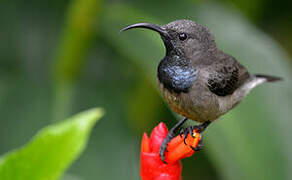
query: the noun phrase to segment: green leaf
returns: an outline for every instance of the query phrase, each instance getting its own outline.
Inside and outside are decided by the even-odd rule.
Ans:
[[[0,162],[0,180],[52,180],[59,179],[63,173],[69,166],[82,152],[85,148],[91,130],[97,121],[103,114],[103,109],[95,108],[76,115],[64,121],[46,127],[37,133],[33,139],[28,144],[21,148],[8,153],[1,157]]]

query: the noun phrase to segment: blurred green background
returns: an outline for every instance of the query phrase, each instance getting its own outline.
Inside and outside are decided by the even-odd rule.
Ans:
[[[83,110],[98,106],[104,107],[106,115],[94,128],[87,148],[83,154],[72,166],[64,177],[65,180],[79,180],[114,179],[139,180],[139,161],[140,141],[143,132],[150,133],[152,128],[161,121],[166,122],[169,128],[177,122],[175,116],[163,101],[157,88],[156,75],[156,68],[165,51],[159,35],[151,31],[139,30],[119,34],[119,30],[127,25],[139,22],[148,22],[164,24],[177,19],[190,19],[206,26],[214,33],[219,47],[235,57],[253,73],[265,73],[284,77],[285,81],[275,84],[265,84],[253,90],[243,102],[229,113],[211,125],[204,135],[204,150],[183,161],[184,168],[183,175],[184,180],[196,179],[257,180],[292,179],[292,131],[292,86],[291,82],[292,72],[292,20],[291,1],[280,0],[276,1],[268,0],[183,0],[179,1],[155,0],[142,1],[134,0],[115,1],[95,0],[47,0],[39,1],[3,0],[0,7],[0,133],[0,153],[2,154],[22,145],[32,137],[38,129]]]

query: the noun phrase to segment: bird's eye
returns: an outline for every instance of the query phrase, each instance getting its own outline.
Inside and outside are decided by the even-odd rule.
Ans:
[[[185,33],[181,33],[179,34],[179,38],[182,42],[183,41],[187,39],[187,35]]]

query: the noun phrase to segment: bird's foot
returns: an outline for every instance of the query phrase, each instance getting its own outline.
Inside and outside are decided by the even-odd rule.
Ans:
[[[183,134],[184,136],[184,143],[187,145],[186,141],[185,141],[189,134],[194,138],[195,138],[193,131],[194,131],[195,126],[189,126],[191,127],[183,128],[180,130],[180,134],[181,138]]]
[[[180,134],[181,138],[183,134],[184,136],[184,144],[187,145],[189,145],[186,142],[186,137],[187,139],[188,135],[190,135],[194,138],[195,138],[194,131],[194,129],[197,133],[199,130],[197,128],[197,126],[192,126],[185,128],[181,129]],[[189,144],[190,148],[191,148],[195,151],[199,151],[203,149],[203,144],[202,139],[201,139],[196,147],[194,147],[190,145]]]
[[[193,129],[197,131],[195,132],[202,133],[204,130],[205,132],[205,129],[209,126],[211,122],[209,121],[207,121],[203,123],[198,125],[193,126]]]
[[[195,138],[194,134],[194,130],[199,133],[201,133],[207,128],[210,123],[208,120],[207,122],[205,122],[199,125],[192,126],[185,128],[181,129],[180,134],[180,136],[184,135],[184,143],[187,145],[186,141],[185,141],[189,134],[194,138]],[[203,149],[203,144],[201,139],[197,147],[195,148],[191,146],[190,146],[194,151],[198,151]]]
[[[174,134],[170,133],[168,133],[166,137],[163,141],[160,147],[160,151],[159,152],[160,157],[163,162],[163,163],[167,164],[165,160],[165,153],[167,152],[167,148],[168,144],[171,140],[172,139],[174,138]]]
[[[198,151],[199,151],[203,149],[203,141],[201,138],[198,144],[195,148],[193,146],[189,146],[193,149],[191,150]]]
[[[159,154],[162,161],[166,164],[165,159],[165,152],[167,152],[167,146],[170,141],[174,138],[177,131],[180,126],[181,128],[181,124],[182,126],[183,124],[187,119],[188,118],[184,118],[178,122],[168,133],[166,137],[163,141],[160,147],[160,149]]]
[[[168,133],[166,137],[163,141],[160,147],[159,155],[160,155],[162,161],[166,164],[165,157],[165,152],[167,152],[167,146],[170,141],[174,138],[176,133],[178,129],[187,119],[188,118],[184,118],[178,122]],[[207,121],[199,125],[189,127],[182,130],[180,134],[184,134],[184,143],[186,144],[185,138],[186,139],[189,133],[191,135],[194,137],[193,132],[193,130],[196,130],[196,132],[201,133],[207,128],[210,123],[211,122]],[[196,151],[201,150],[203,146],[201,141],[199,144],[196,148],[190,147]]]

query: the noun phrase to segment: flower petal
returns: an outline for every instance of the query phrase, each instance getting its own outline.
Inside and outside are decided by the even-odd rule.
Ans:
[[[179,160],[183,158],[191,156],[195,152],[190,146],[196,148],[201,138],[201,134],[194,131],[195,138],[189,135],[186,139],[187,146],[184,144],[183,135],[181,138],[179,135],[172,139],[168,145],[167,150],[168,150],[165,155],[166,160],[167,164],[163,163],[160,157],[159,153],[160,147],[162,143],[168,132],[167,128],[164,123],[160,123],[159,125],[154,128],[149,139],[146,133],[144,132],[141,146],[140,165],[140,173],[142,180],[182,180],[181,174],[182,172],[182,165]]]
[[[164,180],[162,179],[168,177],[168,179],[166,180],[180,180],[182,171],[182,166],[180,162],[180,161],[170,164],[164,164],[161,160],[159,154],[155,153],[143,153],[142,151],[141,156],[141,164],[140,173],[142,180],[152,180],[157,178],[157,180]]]
[[[166,125],[164,123],[160,123],[159,125],[154,128],[151,134],[150,139],[150,146],[151,152],[153,152],[158,153],[160,149],[160,145],[161,145],[164,139],[167,135],[168,131]]]
[[[150,152],[149,138],[148,137],[146,133],[144,133],[143,136],[141,146],[141,152]]]
[[[189,135],[188,136],[186,139],[186,145],[183,140],[184,136],[180,137],[181,136],[178,136],[171,141],[168,146],[168,150],[165,155],[166,162],[169,163],[173,163],[183,158],[189,157],[189,156],[193,155],[194,151],[193,150],[190,146],[191,146],[194,148],[196,148],[201,138],[201,136],[198,132],[197,134],[194,130],[194,134],[195,138]]]

